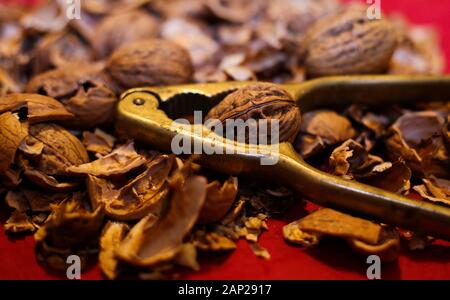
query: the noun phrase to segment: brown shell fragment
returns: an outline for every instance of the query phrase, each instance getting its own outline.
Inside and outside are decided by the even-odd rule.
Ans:
[[[359,240],[355,239],[349,239],[348,242],[352,249],[366,256],[375,255],[380,257],[381,261],[386,262],[391,262],[397,260],[400,253],[400,237],[398,232],[396,229],[392,228],[383,227],[383,229],[381,232],[380,241],[375,245],[369,244]]]
[[[337,12],[318,21],[308,30],[301,50],[306,70],[309,75],[313,77],[334,75],[371,74],[384,73],[387,69],[393,53],[397,44],[397,35],[394,27],[390,22],[385,19],[368,19],[366,9],[354,8],[349,8]]]
[[[260,12],[261,12],[264,5],[263,1],[241,0],[229,0],[225,1],[217,0],[206,0],[205,3],[206,7],[210,10],[213,15],[221,19],[231,22],[242,23],[250,20],[254,17]]]
[[[371,159],[368,164],[369,155],[362,145],[351,139],[349,139],[340,146],[335,149],[332,153],[330,157],[330,165],[332,168],[335,175],[344,176],[350,178],[361,169],[372,166],[378,162],[374,160],[376,159]],[[381,158],[378,163],[382,162]]]
[[[30,216],[33,218],[37,216],[37,214],[42,213],[46,214],[52,210],[52,206],[58,205],[58,204],[67,199],[71,195],[64,193],[46,193],[40,192],[36,190],[32,190],[28,188],[21,187],[20,189],[12,190],[7,193],[5,200],[8,206],[15,209],[17,211],[23,213],[30,212],[34,215]]]
[[[200,266],[197,260],[197,250],[195,246],[191,243],[186,243],[181,246],[179,251],[176,257],[175,258],[174,262],[178,265],[189,268],[195,271],[199,271],[200,270]]]
[[[295,142],[295,148],[305,158],[312,156],[319,153],[329,146],[345,141],[354,137],[356,133],[348,119],[330,110],[318,110],[305,113],[303,116],[303,120],[301,125],[300,132]]]
[[[159,263],[173,259],[179,252],[184,238],[194,226],[206,197],[206,193],[207,183],[205,178],[196,176],[192,176],[172,183],[173,194],[170,200],[168,210],[166,215],[161,217],[157,222],[151,217],[145,217],[136,225],[131,230],[123,242],[118,250],[118,256],[122,259],[134,265],[143,266],[152,266]]]
[[[52,98],[36,94],[13,93],[5,96],[0,97],[0,112],[11,111],[16,111],[22,108],[27,108],[27,119],[30,124],[48,121],[65,120],[73,118],[73,114],[66,110],[60,102]]]
[[[44,188],[42,189],[60,192],[73,190],[78,184],[78,183],[74,181],[70,182],[60,182],[54,177],[46,174],[42,172],[31,168],[27,168],[24,172],[24,176],[34,184],[39,187]]]
[[[144,86],[167,85],[171,85],[185,83],[192,81],[193,69],[191,59],[188,52],[183,48],[172,42],[160,39],[149,39],[135,42],[124,46],[115,51],[111,56],[107,64],[107,69],[114,80],[125,88],[131,88]]]
[[[87,88],[80,88],[75,96],[64,102],[65,108],[76,117],[74,119],[64,123],[75,128],[87,128],[103,124],[109,124],[114,118],[114,111],[117,98],[114,92],[109,88],[100,83],[93,82],[91,87]]]
[[[97,177],[91,175],[87,175],[87,180],[86,184],[91,206],[93,209],[97,209],[100,206],[104,206],[105,199],[115,199],[118,193],[118,189],[115,189],[114,184],[110,182],[105,179]]]
[[[392,57],[389,68],[389,73],[394,74],[440,74],[444,71],[445,65],[444,55],[439,46],[439,38],[434,29],[427,26],[412,26],[408,24],[401,24],[396,27],[400,27],[399,44]],[[406,23],[402,19],[401,22]]]
[[[164,22],[161,29],[161,36],[165,39],[169,40],[185,48],[189,53],[197,73],[199,72],[199,68],[207,66],[207,64],[213,61],[220,49],[220,45],[214,39],[211,33],[206,26],[199,22],[195,22],[190,18],[184,18],[179,17],[175,18],[171,18]]]
[[[228,251],[236,249],[236,243],[231,239],[215,232],[206,232],[198,230],[194,234],[194,238],[193,243],[197,248],[203,251],[210,251],[214,252],[218,251]]]
[[[346,112],[352,119],[361,124],[374,133],[377,138],[383,135],[391,121],[388,115],[384,115],[375,113],[369,110],[368,108],[360,105],[354,104],[348,108]]]
[[[4,226],[5,231],[16,233],[23,232],[33,232],[36,230],[36,226],[32,223],[29,217],[23,212],[21,212],[17,210],[15,210],[10,217],[6,222]]]
[[[430,201],[445,204],[450,206],[450,181],[448,180],[437,178],[433,176],[427,179],[425,178],[422,179],[423,183],[422,185],[414,186],[414,190],[420,194],[424,198]]]
[[[87,44],[75,34],[69,30],[64,30],[60,32],[50,33],[46,35],[37,43],[33,52],[33,56],[30,64],[31,64],[34,74],[38,74],[46,71],[50,69],[62,67],[75,63],[85,63],[93,59],[93,52]]]
[[[204,120],[217,120],[222,123],[223,128],[227,129],[226,124],[226,119],[247,121],[250,120],[268,120],[267,133],[267,143],[270,144],[272,139],[276,137],[271,135],[270,121],[279,121],[279,131],[278,136],[279,142],[293,141],[299,130],[301,121],[300,110],[289,93],[276,85],[267,83],[260,83],[251,85],[237,90],[229,95],[215,107],[211,109]],[[258,142],[258,132],[256,136],[251,132],[257,130],[249,130],[245,137],[245,142],[255,144]],[[241,140],[244,138],[233,135],[236,139]],[[257,131],[262,131],[259,127]]]
[[[115,105],[117,98],[113,91],[114,87],[108,78],[103,72],[104,68],[104,63],[79,63],[69,65],[40,74],[32,78],[27,85],[26,91],[40,94],[52,97],[61,101],[67,110],[75,116],[73,119],[65,122],[66,125],[77,128],[83,128],[97,126],[97,125],[107,123],[113,119]]]
[[[115,251],[117,250],[129,229],[128,225],[124,223],[113,222],[109,221],[105,226],[102,233],[100,241],[99,266],[105,276],[109,279],[115,279],[118,275],[118,261],[115,255]]]
[[[92,162],[76,166],[69,167],[67,171],[73,174],[87,174],[95,176],[106,177],[120,175],[124,174],[145,164],[146,159],[135,151],[133,142],[130,142],[117,148],[111,153],[103,157]]]
[[[16,152],[20,144],[27,134],[27,131],[16,116],[9,112],[7,112],[0,115],[0,174],[1,174],[7,171],[14,160]]]
[[[410,168],[406,165],[404,161],[399,160],[393,163],[387,162],[377,165],[371,169],[368,173],[355,176],[358,181],[384,190],[396,193],[400,193],[409,192],[411,186],[410,181],[412,174]]]
[[[410,187],[411,171],[404,161],[398,159],[395,163],[385,162],[379,157],[369,154],[362,145],[350,139],[334,150],[330,157],[330,165],[335,175],[338,175],[348,179],[355,179],[358,181],[393,192],[398,193],[409,191]]]
[[[298,221],[297,225],[300,230],[304,232],[315,234],[339,237],[344,238],[351,238],[360,240],[367,243],[375,245],[379,242],[382,227],[379,225],[369,221],[351,216],[328,208],[324,208],[316,211]]]
[[[111,135],[105,132],[100,129],[96,128],[94,132],[87,131],[83,132],[83,143],[88,151],[96,154],[102,156],[109,154],[112,150],[115,142],[115,138]]]
[[[214,181],[208,184],[207,191],[207,195],[206,200],[199,217],[198,222],[200,224],[204,224],[216,222],[220,221],[227,213],[230,209],[234,203],[238,190],[238,179],[235,177],[230,177],[222,186],[219,181]]]
[[[283,236],[286,241],[293,244],[297,244],[304,247],[310,247],[318,244],[321,238],[321,234],[315,233],[310,233],[302,231],[299,226],[299,220],[291,223],[284,226],[283,229]]]
[[[44,123],[46,124],[37,124],[30,127],[28,139],[36,140],[44,145],[41,153],[37,156],[33,156],[29,157],[31,167],[48,175],[59,175],[64,176],[68,175],[66,169],[69,167],[81,165],[89,161],[89,158],[85,148],[79,140],[72,134],[61,126],[54,124]]]
[[[450,178],[450,157],[445,145],[445,140],[443,134],[443,128],[445,125],[445,120],[438,113],[431,111],[425,111],[421,112],[415,112],[407,113],[402,116],[394,123],[390,129],[390,135],[386,142],[388,150],[388,154],[395,159],[400,156],[411,169],[416,174],[420,176],[429,176],[433,175],[442,178]]]
[[[22,89],[18,82],[17,82],[10,76],[9,76],[7,72],[1,68],[0,69],[0,97],[11,93],[17,93],[21,91]]]
[[[81,4],[82,10],[94,15],[113,14],[136,9],[147,4],[151,0],[117,0],[113,1],[107,0],[91,0],[87,1],[82,1]]]
[[[26,212],[29,208],[29,204],[23,192],[15,191],[11,190],[6,194],[5,199],[6,204],[11,208],[12,208],[19,212]]]
[[[42,227],[41,226],[34,236],[36,243],[36,249],[39,261],[44,264],[52,268],[59,270],[66,270],[67,266],[65,262],[67,257],[62,255],[69,253],[69,255],[79,255],[81,259],[85,261],[90,254],[94,253],[94,249],[98,246],[98,239],[103,221],[103,215],[101,207],[92,212],[86,210],[77,200],[72,200],[60,204],[52,213]]]
[[[258,257],[262,258],[266,260],[270,260],[271,256],[268,250],[257,243],[251,243],[250,246],[254,254]]]
[[[158,24],[154,17],[141,10],[133,10],[107,16],[100,22],[95,30],[97,38],[94,41],[94,46],[98,57],[107,57],[114,51],[124,45],[140,40],[156,37],[158,33]]]
[[[169,193],[169,189],[167,181],[169,174],[172,169],[175,157],[171,156],[162,155],[146,164],[146,170],[128,183],[118,191],[114,198],[110,199],[104,199],[105,209],[106,214],[113,219],[125,221],[138,220],[149,214],[160,215],[166,199]]]

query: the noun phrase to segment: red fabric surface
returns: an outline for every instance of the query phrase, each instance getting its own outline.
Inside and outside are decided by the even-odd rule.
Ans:
[[[202,267],[201,271],[183,273],[181,279],[366,279],[367,265],[364,257],[358,255],[351,251],[344,242],[332,240],[323,242],[317,247],[311,250],[307,250],[287,245],[282,239],[282,226],[287,222],[301,217],[302,213],[300,207],[283,220],[273,220],[269,222],[269,231],[264,233],[260,240],[260,244],[268,249],[272,256],[271,260],[267,261],[257,258],[252,252],[246,241],[239,241],[237,250],[229,254],[216,254],[202,255],[200,259]],[[410,252],[405,250],[397,262],[383,265],[381,272],[383,279],[450,279],[450,243],[438,241],[424,251]],[[0,279],[51,279],[62,278],[49,273],[38,265],[34,253],[34,242],[32,236],[16,237],[4,235],[3,226],[0,226]],[[450,39],[445,39],[450,33],[450,2],[435,0],[381,0],[385,12],[401,12],[414,22],[420,24],[431,24],[439,30],[442,38],[442,45],[445,50],[447,60],[450,61]],[[81,275],[83,279],[102,279],[98,266],[93,266]],[[5,2],[37,2],[32,0],[15,1],[11,0],[0,0],[0,3]],[[0,220],[4,222],[6,214],[4,213]],[[5,207],[1,206],[0,211],[4,211]]]

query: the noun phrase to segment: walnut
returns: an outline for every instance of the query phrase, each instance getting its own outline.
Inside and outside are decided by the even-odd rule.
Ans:
[[[100,22],[95,31],[97,37],[94,41],[94,47],[99,57],[107,57],[115,50],[124,45],[129,43],[144,39],[156,37],[158,33],[158,24],[154,17],[140,10],[136,10],[134,11],[126,12],[107,16]]]
[[[22,108],[27,108],[27,120],[30,124],[47,121],[65,120],[73,118],[73,114],[67,111],[61,103],[52,98],[36,94],[14,93],[0,97],[0,112],[11,111],[18,111]]]
[[[107,68],[113,79],[126,88],[130,88],[143,86],[166,85],[186,83],[192,81],[193,71],[193,67],[189,53],[183,48],[174,43],[160,39],[150,39],[136,42],[123,46],[114,52],[108,61]]]
[[[41,153],[36,156],[29,156],[30,164],[33,168],[49,175],[67,176],[68,174],[66,170],[69,167],[87,163],[89,159],[87,152],[83,145],[75,136],[65,129],[60,126],[53,124],[44,123],[30,126],[28,140],[32,140],[28,143],[41,143],[43,147]]]
[[[52,97],[62,102],[67,110],[75,116],[72,120],[64,122],[65,125],[74,128],[85,128],[92,127],[110,122],[114,116],[117,98],[107,76],[103,72],[104,65],[101,63],[90,64],[86,63],[84,64],[72,64],[40,74],[32,78],[26,87],[26,91],[48,96]]]
[[[15,157],[16,152],[22,140],[26,137],[27,133],[26,127],[22,124],[16,116],[9,112],[0,115],[0,174],[1,174],[8,170],[8,169],[13,162]]]
[[[240,119],[246,121],[250,119],[259,120],[279,120],[279,142],[293,141],[300,128],[301,119],[300,110],[291,96],[284,90],[273,84],[265,83],[258,83],[238,90],[230,94],[207,114],[205,120],[214,119],[219,120],[226,129],[226,119]],[[245,138],[246,142],[258,141],[255,137],[248,133]],[[272,138],[270,128],[267,131],[268,136],[266,141],[270,142]]]
[[[358,8],[350,8],[331,15],[320,20],[307,31],[301,52],[307,74],[312,77],[334,75],[364,74],[383,73],[388,69],[389,63],[397,43],[397,35],[393,26],[389,21],[383,19],[379,20],[371,20],[367,18],[366,10]]]

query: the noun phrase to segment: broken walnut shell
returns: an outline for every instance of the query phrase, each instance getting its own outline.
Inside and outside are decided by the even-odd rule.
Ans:
[[[19,147],[21,142],[28,135],[27,129],[19,120],[16,116],[9,112],[7,112],[0,115],[0,174],[6,172],[15,159],[16,152]]]
[[[31,124],[41,122],[50,121],[65,120],[73,118],[73,114],[66,110],[63,104],[53,98],[36,94],[17,93],[13,93],[8,95],[0,97],[0,112],[11,111],[18,111],[22,108],[27,108],[27,121]]]
[[[207,183],[205,178],[198,176],[192,176],[185,179],[183,175],[182,178],[177,177],[176,182],[172,182],[173,194],[169,202],[169,206],[166,215],[160,217],[156,221],[154,216],[150,215],[144,218],[132,228],[130,232],[124,240],[117,252],[120,259],[137,266],[150,266],[173,259],[181,249],[184,237],[190,232],[198,217],[206,197],[206,189]]]
[[[445,119],[437,113],[432,111],[423,111],[421,112],[413,112],[407,113],[400,117],[391,127],[386,143],[389,155],[394,161],[397,157],[401,157],[416,175],[423,176],[429,176],[433,175],[442,178],[450,178],[450,156],[445,144],[445,138],[443,134],[443,128],[445,125]]]
[[[80,140],[67,130],[60,126],[55,124],[45,123],[40,124],[36,124],[30,127],[28,139],[36,140],[43,144],[42,152],[39,155],[28,157],[30,164],[33,168],[42,172],[48,175],[59,175],[64,176],[69,174],[66,169],[73,166],[77,166],[89,162],[89,157],[86,150]]]

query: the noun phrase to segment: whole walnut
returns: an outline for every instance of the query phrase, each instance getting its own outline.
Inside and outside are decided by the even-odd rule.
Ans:
[[[130,88],[144,86],[167,85],[186,83],[192,81],[193,71],[193,67],[189,53],[183,48],[172,42],[160,39],[149,39],[135,42],[120,48],[113,53],[107,64],[107,69],[112,77],[117,83],[126,88]]]
[[[158,24],[154,17],[140,10],[133,11],[110,15],[106,17],[100,22],[95,31],[97,37],[94,41],[94,47],[98,56],[101,57],[108,57],[113,51],[126,44],[129,43],[144,39],[156,37],[158,33]]]
[[[246,121],[251,119],[256,120],[279,120],[279,142],[292,142],[295,138],[300,128],[301,122],[301,116],[299,108],[289,93],[274,84],[266,83],[257,83],[237,90],[229,95],[208,113],[205,120],[216,119],[222,123],[225,130],[226,126],[226,119],[240,119]],[[245,139],[247,143],[253,143],[251,132],[247,132]],[[268,128],[267,132],[268,136],[266,141],[270,142],[272,138],[271,132]],[[238,140],[243,138],[235,136]]]
[[[315,23],[307,32],[300,52],[308,75],[312,77],[335,75],[356,74],[370,74],[383,73],[388,69],[389,63],[397,44],[397,34],[395,28],[389,21],[382,19],[368,19],[366,10],[356,7],[351,7],[324,18]]]
[[[79,129],[84,129],[107,123],[113,120],[117,98],[109,79],[103,72],[104,66],[102,63],[97,63],[89,64],[72,64],[43,73],[36,76],[31,79],[26,88],[27,91],[52,97],[62,102],[67,110],[76,117],[63,123],[69,127]]]

